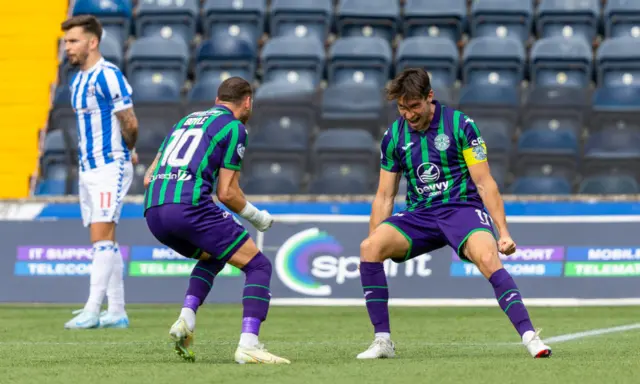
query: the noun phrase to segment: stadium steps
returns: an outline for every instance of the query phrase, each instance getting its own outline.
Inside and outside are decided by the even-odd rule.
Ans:
[[[1,183],[0,198],[23,198],[29,195],[30,178],[36,169],[39,156],[38,139],[40,130],[45,127],[51,102],[50,98],[51,86],[56,82],[57,70],[58,40],[61,35],[60,25],[66,17],[68,1],[50,0],[36,3],[21,1],[3,2],[2,11],[0,15],[0,80],[0,162],[0,177]]]

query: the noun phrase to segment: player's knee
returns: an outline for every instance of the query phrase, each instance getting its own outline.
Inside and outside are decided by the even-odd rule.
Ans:
[[[270,260],[261,252],[258,252],[251,262],[255,267],[255,269],[259,269],[270,275],[272,274],[272,264]]]
[[[381,249],[377,243],[369,237],[363,241],[360,246],[361,256],[361,261],[370,262],[377,262],[382,261],[382,256]]]
[[[496,246],[491,244],[475,244],[473,248],[471,248],[469,254],[469,258],[478,266],[480,270],[489,272],[493,272],[496,270],[501,268],[501,265]]]

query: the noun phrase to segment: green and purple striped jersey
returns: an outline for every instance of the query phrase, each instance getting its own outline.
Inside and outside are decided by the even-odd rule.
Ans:
[[[243,155],[248,142],[247,132],[243,124],[235,118],[231,111],[223,106],[216,105],[210,110],[192,113],[179,121],[165,139],[160,148],[160,159],[152,175],[150,184],[145,195],[145,210],[151,207],[166,204],[182,204],[197,205],[210,200],[220,167],[237,171],[241,169]]]
[[[482,205],[482,201],[470,176],[468,166],[487,161],[486,146],[475,123],[465,114],[434,101],[435,111],[433,119],[428,129],[422,132],[412,129],[403,118],[398,118],[386,131],[381,142],[381,168],[390,172],[402,172],[407,182],[406,204],[409,211],[452,202],[468,202]]]

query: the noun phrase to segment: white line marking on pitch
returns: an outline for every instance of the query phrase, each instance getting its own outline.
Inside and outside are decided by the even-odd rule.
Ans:
[[[640,329],[640,323],[636,323],[628,325],[607,328],[595,329],[593,330],[574,333],[556,336],[551,337],[543,340],[544,342],[553,343],[558,343],[576,340],[588,337],[597,336],[613,333],[624,332],[636,329]]]

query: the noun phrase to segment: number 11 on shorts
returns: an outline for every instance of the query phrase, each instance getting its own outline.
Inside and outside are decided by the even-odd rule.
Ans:
[[[479,209],[476,209],[475,211],[479,217],[480,218],[480,222],[481,224],[486,226],[490,226],[490,219],[489,215],[485,212]]]

